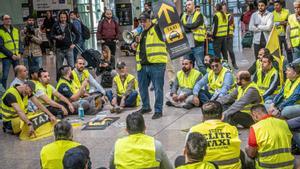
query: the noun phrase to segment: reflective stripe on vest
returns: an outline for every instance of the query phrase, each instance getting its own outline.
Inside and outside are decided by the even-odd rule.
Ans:
[[[232,18],[233,22],[230,26],[229,24],[229,33],[227,34],[232,35],[234,34],[235,25],[234,22],[234,17],[233,20]],[[232,16],[229,12],[228,14],[226,14],[228,18],[228,23],[230,19],[231,15]]]
[[[227,68],[223,67],[221,71],[217,77],[216,76],[216,75],[213,70],[210,70],[208,73],[208,79],[209,93],[213,94],[215,91],[221,89],[223,85],[225,78],[226,73],[229,72],[230,72]],[[234,89],[235,84],[233,83],[230,90],[228,90],[228,93]]]
[[[219,164],[219,168],[224,169],[238,169],[242,167],[239,159],[240,155],[240,147],[241,141],[239,138],[238,131],[236,127],[224,122],[220,120],[207,120],[191,128],[189,132],[196,132],[200,133],[206,137],[207,141],[207,147],[206,154],[203,161],[209,161]]]
[[[217,30],[216,37],[222,37],[227,36],[228,32],[228,18],[225,13],[225,20],[224,20],[221,12],[217,12],[215,15],[217,16],[218,20],[218,26]]]
[[[285,84],[284,87],[284,91],[283,96],[284,94],[284,99],[288,99],[294,92],[297,87],[299,86],[300,82],[300,77],[298,77],[293,83],[288,79],[287,79]],[[297,102],[299,102],[298,100]]]
[[[155,25],[151,27],[147,33],[146,41],[145,46],[146,44],[146,56],[149,63],[167,63],[168,52],[167,51],[165,42],[164,42],[159,39],[157,34],[155,30]],[[137,71],[140,71],[142,67],[142,66],[140,63],[141,59],[139,55],[140,51],[140,44],[138,44],[137,49],[136,55]]]
[[[121,97],[126,91],[128,86],[128,83],[132,80],[134,80],[134,89],[137,90],[138,88],[138,83],[134,76],[130,74],[128,74],[124,82],[124,85],[121,80],[120,75],[116,75],[113,80],[114,82],[117,86],[117,95]],[[139,106],[140,104],[140,96],[138,95],[136,99],[136,106]]]
[[[73,84],[77,91],[78,90],[82,87],[81,86],[82,82],[86,79],[89,79],[89,75],[90,75],[88,70],[85,69],[85,71],[84,69],[81,75],[81,78],[79,78],[79,74],[74,70],[76,69],[72,70],[73,78],[72,83],[73,81]],[[87,85],[86,90],[87,91],[89,91],[90,87],[91,86]]]
[[[257,85],[253,82],[252,82],[244,89],[243,90],[241,86],[238,87],[238,93],[237,100],[238,100],[244,96],[247,92],[249,88],[255,88],[258,92],[260,96],[260,103],[263,103],[263,99],[259,91],[259,89]],[[243,107],[245,108],[241,110],[241,112],[250,113],[250,110],[253,105],[257,104],[259,103],[251,103],[249,104]]]
[[[9,93],[16,97],[17,103],[22,111],[25,113],[27,113],[28,97],[28,96],[23,97],[23,100],[21,95],[15,87],[10,87],[4,94],[2,97],[1,109],[1,113],[3,116],[3,121],[10,121],[14,118],[18,117],[18,115],[14,108],[10,106],[5,105],[3,101],[3,100],[8,93]]]
[[[36,89],[37,91],[40,90],[44,92],[47,96],[48,98],[52,100],[53,99],[52,95],[53,97],[53,87],[49,84],[47,84],[46,88],[42,83],[38,82],[36,85]],[[47,104],[41,99],[38,100],[43,104]]]
[[[3,40],[4,44],[4,47],[10,51],[14,54],[19,54],[19,32],[17,28],[14,28],[10,31],[12,31],[12,36],[14,37],[11,37],[10,33],[7,32],[2,29],[0,29],[0,36]],[[0,52],[0,58],[6,58],[7,56]]]
[[[274,10],[272,13],[273,13],[274,17],[274,24],[276,29],[279,36],[284,36],[285,34],[285,27],[282,25],[280,25],[276,26],[276,23],[279,22],[287,21],[289,14],[289,10],[282,8],[281,12],[279,13]]]
[[[133,134],[126,137],[117,140],[115,144],[114,153],[114,163],[117,169],[121,169],[134,168],[134,169],[141,168],[153,168],[158,167],[160,166],[160,162],[156,160],[156,156],[155,141],[153,137],[148,136],[144,134]]]
[[[177,77],[179,85],[180,88],[193,89],[193,88],[196,83],[198,78],[201,74],[199,71],[193,68],[192,68],[188,74],[188,76],[186,76],[186,75],[182,70],[177,73]]]
[[[252,127],[254,130],[257,142],[258,148],[258,157],[256,160],[256,168],[293,168],[293,162],[294,158],[291,152],[291,146],[292,134],[289,129],[287,124],[284,120],[278,119],[274,117],[269,117],[262,120],[253,125]]]
[[[290,15],[288,19],[288,23],[290,26],[290,36],[291,44],[293,48],[300,46],[300,23],[297,19],[295,14],[291,14],[293,15]]]
[[[193,36],[195,41],[200,42],[204,42],[205,38],[206,32],[205,24],[204,24],[202,25],[201,25],[195,29],[192,30]],[[195,11],[193,15],[192,22],[193,23],[195,23],[196,22],[199,15],[203,15],[198,11]],[[187,23],[187,15],[185,12],[182,17],[182,22],[185,26]]]
[[[60,89],[59,88],[62,84],[66,84],[70,89],[73,94],[77,93],[78,91],[73,84],[73,82],[70,82],[64,79],[65,78],[60,78],[57,84],[56,90]]]
[[[276,73],[279,79],[279,75],[277,70],[273,67],[272,68],[272,69],[265,74],[264,78],[263,80],[262,74],[262,70],[255,73],[257,73],[257,81],[256,83],[259,88],[260,94],[263,95],[269,88],[271,84],[271,81],[272,77],[276,75]],[[277,89],[275,90],[273,94],[278,94],[280,91],[280,89],[277,85]]]

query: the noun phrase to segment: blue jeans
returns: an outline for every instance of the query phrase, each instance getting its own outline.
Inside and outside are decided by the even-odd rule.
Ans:
[[[72,67],[74,67],[74,62],[73,49],[69,48],[70,49],[58,49],[60,48],[56,49],[56,69],[58,73],[59,68],[63,66],[64,58],[68,59],[67,60],[67,64]]]
[[[138,94],[138,92],[137,91],[134,91],[130,92],[130,93],[125,100],[125,107],[135,107],[136,105],[136,101]],[[106,90],[106,95],[111,103],[111,100],[112,102],[113,96],[112,90],[108,90],[107,92]],[[120,103],[121,99],[121,97],[118,97],[117,100],[118,104]]]
[[[199,99],[202,104],[203,104],[209,101],[210,100],[212,96],[207,90],[203,90],[201,89],[198,94]]]
[[[293,118],[300,117],[300,111],[299,113],[300,107],[300,105],[291,105],[293,106],[288,106],[284,107],[282,111],[281,112],[281,116],[287,119],[291,119]]]
[[[299,148],[300,146],[300,130],[299,132],[300,126],[300,117],[298,117],[288,120],[287,121],[289,127],[293,134],[293,141]]]
[[[31,56],[27,56],[29,57],[24,57],[23,60],[24,64],[27,68],[29,71],[30,67],[34,66],[38,66],[40,69],[42,66],[42,56],[37,56],[35,57]]]
[[[300,63],[300,46],[299,46],[295,48],[293,48],[293,62],[298,63]]]
[[[76,62],[77,56],[79,53],[82,53],[80,52],[79,52],[77,48],[74,48],[73,51],[74,58],[74,62]],[[84,44],[84,40],[80,41],[77,45],[82,49],[82,52],[85,50]]]
[[[2,77],[1,82],[4,88],[6,89],[7,78],[8,78],[10,67],[12,63],[14,69],[19,63],[19,62],[17,59],[16,61],[11,59],[5,58],[6,59],[2,59],[2,65],[3,73]]]
[[[163,105],[164,93],[163,89],[164,85],[164,78],[166,66],[166,64],[153,64],[151,65],[142,65],[142,66],[141,70],[137,72],[138,79],[139,85],[139,90],[141,97],[142,103],[142,109],[146,110],[150,109],[150,104],[148,88],[150,84],[150,82],[153,84],[155,93],[155,103],[154,105],[155,113],[162,113],[163,111]]]
[[[206,68],[204,64],[203,65],[204,55],[204,46],[202,45],[197,47],[192,48],[192,52],[189,56],[189,59],[193,60],[191,61],[196,61],[196,66],[194,67],[198,67],[197,68],[203,75],[206,74]]]

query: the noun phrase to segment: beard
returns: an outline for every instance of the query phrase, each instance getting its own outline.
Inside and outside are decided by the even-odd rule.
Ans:
[[[70,76],[70,80],[73,80],[74,78],[72,73]]]
[[[236,85],[238,86],[242,86],[242,83],[241,82],[237,82]]]
[[[183,72],[187,72],[191,70],[190,69],[183,67],[182,70]]]
[[[206,68],[210,68],[210,64],[208,63],[204,63],[204,64]]]

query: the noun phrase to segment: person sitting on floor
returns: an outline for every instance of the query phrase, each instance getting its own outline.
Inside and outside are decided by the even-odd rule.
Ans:
[[[170,106],[181,107],[188,109],[192,108],[193,106],[192,100],[193,96],[192,95],[192,91],[196,83],[201,79],[202,75],[199,71],[193,68],[193,62],[187,58],[184,58],[182,62],[182,68],[183,69],[178,72],[175,80],[171,90],[166,96],[167,102],[166,100],[166,105]]]
[[[19,85],[24,83],[28,77],[28,72],[27,68],[23,65],[17,65],[15,68],[15,72],[16,72],[15,76],[16,76],[14,80],[11,82],[10,87],[12,87],[16,85],[16,84],[20,84]]]
[[[114,113],[114,112],[119,113],[126,107],[134,107],[139,106],[140,102],[140,97],[138,91],[138,83],[135,77],[132,75],[128,73],[128,70],[126,65],[125,62],[121,62],[117,63],[117,68],[118,74],[114,77],[112,90],[107,91],[107,96],[112,105],[111,112]]]

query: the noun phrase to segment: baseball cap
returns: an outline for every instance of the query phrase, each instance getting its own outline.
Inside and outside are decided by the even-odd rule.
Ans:
[[[36,86],[34,82],[30,80],[28,80],[23,83],[26,84],[28,87],[29,85],[29,87],[32,91],[34,93]]]
[[[144,12],[140,15],[139,19],[142,20],[150,19],[150,14],[146,12]]]
[[[126,63],[122,61],[120,62],[118,62],[116,67],[119,69],[123,69],[126,65]]]

